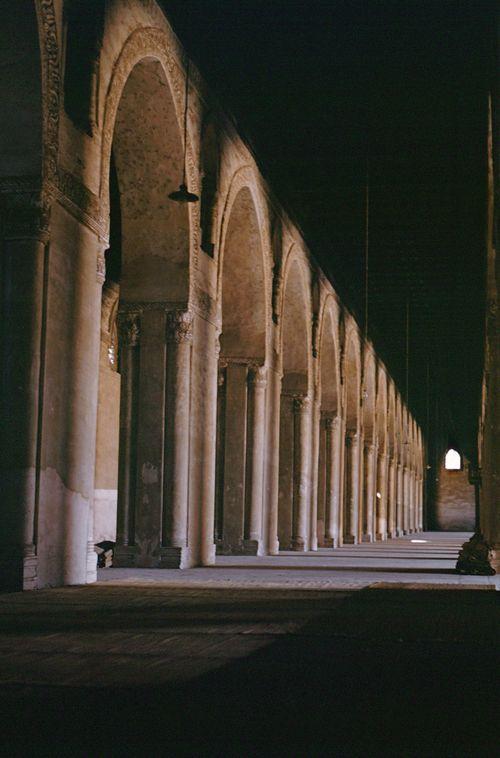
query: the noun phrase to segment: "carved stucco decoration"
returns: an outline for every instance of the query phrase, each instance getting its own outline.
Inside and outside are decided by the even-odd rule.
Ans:
[[[139,28],[132,32],[124,44],[114,65],[105,98],[101,151],[100,188],[99,192],[100,214],[109,224],[109,177],[111,152],[116,115],[124,87],[130,73],[136,64],[145,58],[150,57],[158,60],[164,71],[173,98],[179,131],[182,135],[185,77],[184,68],[179,60],[178,47],[172,40],[172,35],[161,29],[155,28]],[[190,105],[188,117],[188,132],[186,152],[186,164],[190,190],[199,194],[198,161],[194,159],[193,143],[197,143],[193,136],[193,123],[197,120]],[[191,265],[193,269],[197,267],[199,244],[199,203],[189,204],[190,248]]]
[[[191,343],[193,338],[193,315],[191,311],[177,309],[167,313],[167,325],[166,336],[167,342],[171,342],[177,344],[187,342]]]
[[[59,52],[56,17],[53,0],[36,0],[36,8],[39,27],[40,47],[42,62],[41,70],[42,86],[43,148],[42,152],[43,174],[42,205],[48,218],[53,197],[53,187],[57,182],[57,177],[61,83],[59,60]]]

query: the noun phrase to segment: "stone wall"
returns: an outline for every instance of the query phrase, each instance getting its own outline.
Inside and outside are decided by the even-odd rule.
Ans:
[[[475,522],[475,498],[474,487],[468,482],[468,471],[466,465],[460,470],[447,470],[443,467],[440,472],[437,487],[435,513],[435,529],[446,531],[473,531]]]

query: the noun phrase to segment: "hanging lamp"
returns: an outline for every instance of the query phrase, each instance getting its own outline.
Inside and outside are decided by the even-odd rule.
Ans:
[[[187,128],[188,106],[189,78],[189,69],[190,63],[188,58],[186,65],[185,95],[184,112],[184,146],[183,169],[183,178],[178,190],[174,191],[168,195],[169,199],[181,203],[193,203],[198,202],[199,198],[196,194],[189,192],[186,181],[187,140]]]

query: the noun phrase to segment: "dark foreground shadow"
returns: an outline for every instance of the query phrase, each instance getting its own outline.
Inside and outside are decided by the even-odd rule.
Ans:
[[[144,756],[294,756],[440,756],[494,755],[497,744],[499,695],[498,688],[498,595],[494,592],[373,590],[354,593],[336,604],[326,602],[323,611],[308,619],[311,601],[295,599],[296,613],[304,616],[304,624],[297,633],[271,637],[269,646],[187,683],[126,689],[7,687],[1,695],[3,755]],[[270,619],[290,612],[290,600],[285,611],[279,601],[254,606]],[[196,619],[196,605],[191,605],[184,613]]]

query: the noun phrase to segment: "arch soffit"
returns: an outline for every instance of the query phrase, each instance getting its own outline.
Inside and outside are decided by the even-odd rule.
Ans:
[[[371,432],[372,442],[376,431],[376,403],[377,375],[376,358],[372,346],[368,344],[365,346],[363,360],[363,395],[362,399],[363,419],[363,423],[365,435],[365,441],[369,442],[366,435]]]
[[[320,310],[318,320],[318,332],[319,336],[318,343],[318,370],[319,378],[321,375],[321,363],[323,359],[323,353],[322,349],[326,335],[327,323],[332,325],[332,336],[335,358],[335,387],[337,402],[340,403],[340,371],[339,316],[338,305],[336,300],[332,293],[327,292],[320,304]],[[340,406],[337,411],[340,412]]]
[[[305,316],[307,339],[307,361],[308,379],[309,385],[311,384],[312,336],[312,303],[310,281],[310,273],[305,261],[304,255],[296,243],[292,243],[286,252],[282,264],[282,271],[279,307],[278,311],[279,313],[279,351],[282,362],[283,358],[283,338],[284,316],[288,288],[289,276],[294,264],[296,264],[299,272],[299,278],[307,309]]]
[[[173,35],[169,35],[165,30],[151,27],[143,27],[134,30],[125,41],[115,61],[104,98],[103,115],[103,124],[101,134],[101,148],[99,193],[100,213],[106,228],[109,223],[109,182],[111,151],[117,113],[125,85],[134,67],[144,59],[155,59],[161,66],[167,82],[176,114],[176,120],[179,131],[179,140],[183,139],[182,121],[183,115],[185,76],[178,54],[174,53],[177,48]],[[196,141],[188,118],[186,157],[187,171],[191,191],[199,192],[199,179],[193,147]],[[197,204],[189,204],[190,234],[191,250],[196,251],[198,247],[199,209]]]
[[[341,373],[344,391],[343,394],[343,416],[347,421],[348,407],[347,408],[349,388],[352,379],[348,375],[348,364],[352,353],[354,355],[355,379],[354,393],[356,405],[357,424],[359,428],[361,369],[361,346],[358,328],[353,320],[349,319],[345,324],[345,329],[344,344]]]
[[[387,453],[389,444],[388,433],[388,382],[387,375],[383,367],[379,365],[377,373],[377,388],[376,411],[376,429],[377,443],[381,452]]]
[[[264,275],[265,297],[266,331],[271,319],[270,306],[270,280],[272,269],[271,244],[269,236],[268,225],[267,203],[262,194],[259,177],[253,166],[248,165],[239,167],[233,175],[228,187],[220,201],[221,215],[218,232],[218,241],[215,247],[218,251],[217,264],[217,300],[220,307],[221,301],[224,252],[226,236],[235,202],[242,190],[247,189],[251,196],[257,220]]]

